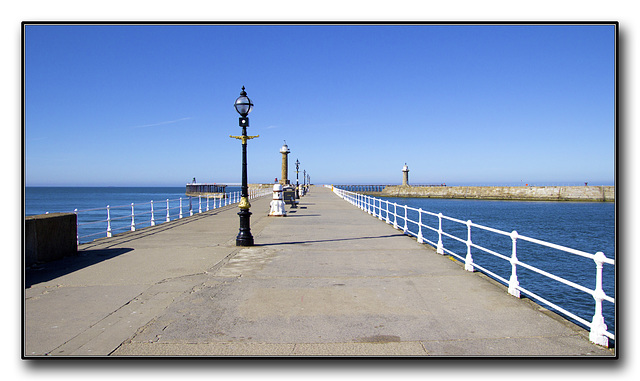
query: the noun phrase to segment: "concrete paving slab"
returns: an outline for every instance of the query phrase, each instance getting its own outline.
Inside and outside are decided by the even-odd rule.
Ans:
[[[141,294],[148,286],[138,285],[140,286],[97,286],[75,287],[52,287],[35,289],[26,297],[24,314],[25,328],[25,355],[40,355],[51,352],[61,345],[80,334]]]
[[[599,348],[595,348],[591,345],[586,345],[584,338],[576,335],[562,336],[553,335],[544,337],[518,337],[482,338],[458,340],[430,341],[423,341],[422,345],[430,356],[466,356],[495,358],[496,357],[534,356],[538,358],[567,356],[567,348],[572,348],[573,356],[603,356],[603,351]]]
[[[171,357],[180,356],[198,357],[202,356],[207,357],[223,357],[227,356],[234,357],[264,357],[275,356],[279,357],[292,355],[296,344],[251,343],[228,342],[230,343],[193,343],[171,344],[168,345],[155,343],[126,343],[117,349],[113,354],[115,356],[133,356],[137,357],[154,356],[167,356]]]

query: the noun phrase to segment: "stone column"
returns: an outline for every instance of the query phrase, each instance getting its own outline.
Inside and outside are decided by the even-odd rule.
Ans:
[[[409,184],[408,175],[409,171],[408,167],[405,162],[405,164],[402,169],[403,175],[403,179],[402,186],[408,186]]]
[[[288,155],[290,151],[285,141],[285,144],[281,147],[280,152],[282,155],[282,161],[281,178],[279,182],[279,183],[284,185],[289,184],[288,175]]]

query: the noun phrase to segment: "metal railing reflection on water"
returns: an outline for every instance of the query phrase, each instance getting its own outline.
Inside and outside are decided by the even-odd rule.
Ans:
[[[77,214],[77,244],[85,243],[100,237],[110,237],[125,231],[134,231],[138,228],[152,226],[215,209],[240,202],[240,191],[224,193],[224,197],[204,196],[192,196],[141,203],[133,203],[125,205],[80,210],[76,209],[72,212]],[[251,199],[271,194],[271,189],[249,189],[249,198]]]
[[[615,335],[607,330],[603,313],[603,300],[615,306],[615,299],[604,292],[603,285],[603,269],[605,265],[613,266],[607,273],[615,273],[615,261],[601,252],[593,254],[518,234],[516,231],[508,232],[446,216],[441,213],[435,213],[395,203],[382,199],[348,191],[327,185],[337,195],[371,215],[380,219],[409,235],[416,237],[419,243],[427,243],[433,246],[438,254],[448,254],[464,263],[465,270],[473,272],[477,269],[507,286],[509,294],[519,298],[521,293],[547,306],[581,325],[588,328],[590,341],[606,347],[610,345],[608,339],[615,340]],[[549,258],[539,255],[540,248],[557,250],[592,261],[593,277],[587,280],[593,288],[576,283],[585,280],[585,273],[569,274],[574,269],[569,268],[566,275],[562,277],[536,267],[544,261],[554,262],[568,260],[560,257]],[[586,304],[592,298],[593,318],[589,321],[566,309],[582,304]],[[487,248],[477,243],[483,240],[490,240],[494,248]],[[511,251],[509,255],[498,253],[499,249]],[[567,291],[557,291],[549,293],[549,289],[561,290],[568,285]],[[576,258],[572,257],[566,265],[571,267]],[[499,244],[496,239],[501,237],[508,242]],[[424,223],[428,219],[434,220],[433,226]],[[443,224],[453,223],[447,230],[443,229]],[[434,236],[433,240],[426,239],[429,232]],[[536,262],[536,266],[521,260],[526,257],[528,262]],[[472,249],[477,249],[482,252],[475,251],[477,258],[474,258]],[[564,308],[558,305],[558,299],[564,303]],[[518,250],[518,243],[527,248]],[[561,286],[551,287],[555,282]],[[482,256],[484,252],[491,256]],[[584,299],[585,294],[591,297]],[[474,231],[472,241],[472,227]],[[613,287],[613,280],[609,288]],[[555,303],[551,301],[553,296]]]

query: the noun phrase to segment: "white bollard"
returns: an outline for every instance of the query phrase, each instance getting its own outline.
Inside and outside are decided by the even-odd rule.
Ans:
[[[279,216],[283,217],[286,216],[285,203],[283,200],[283,186],[277,182],[273,187],[273,198],[270,204],[270,209],[269,216]]]

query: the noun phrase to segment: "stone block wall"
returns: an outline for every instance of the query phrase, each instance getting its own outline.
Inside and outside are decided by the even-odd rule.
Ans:
[[[44,215],[28,216],[25,219],[25,265],[28,266],[37,262],[48,262],[77,254],[77,216],[73,213],[53,213]]]

